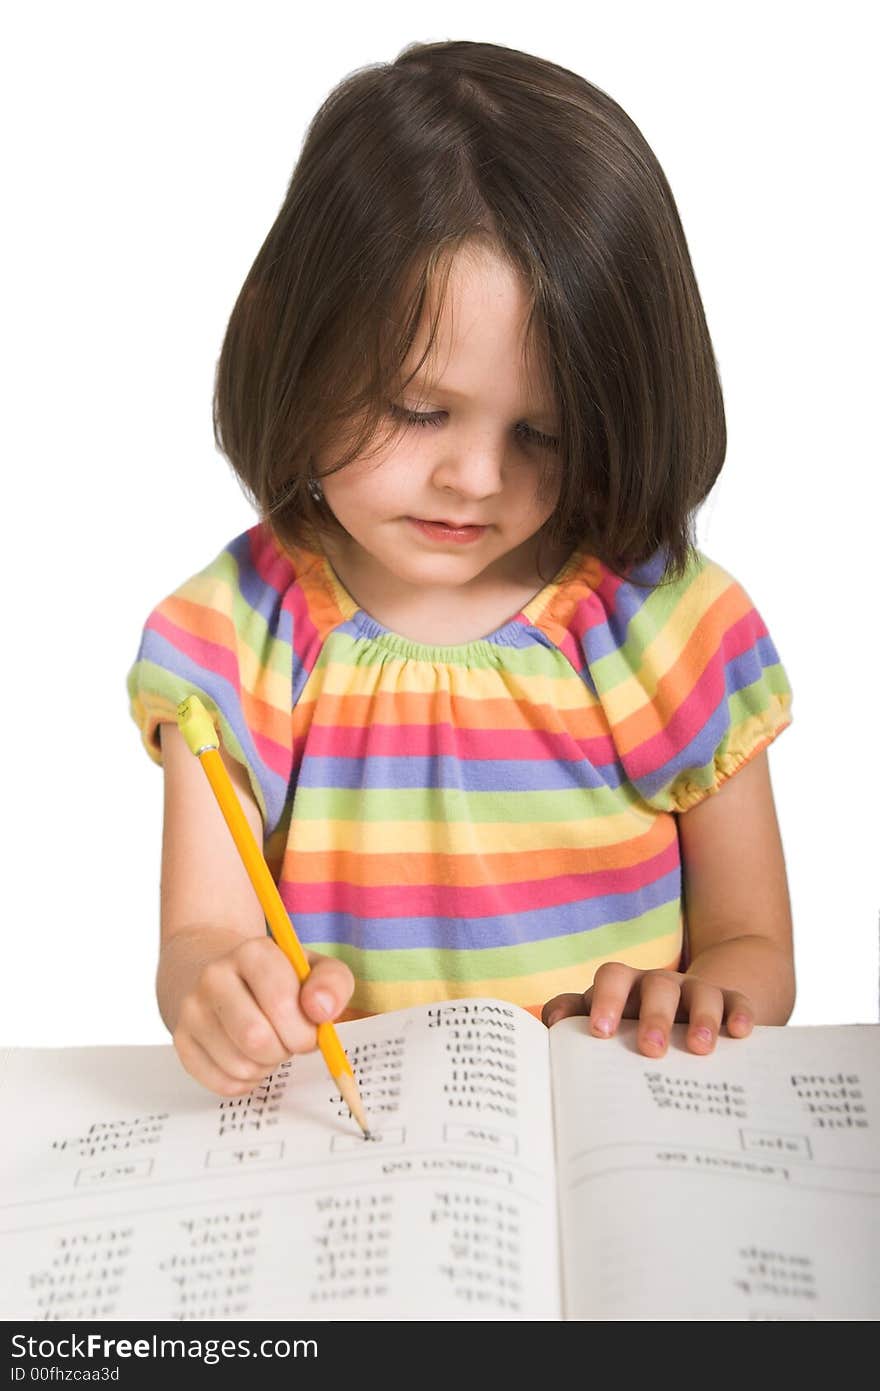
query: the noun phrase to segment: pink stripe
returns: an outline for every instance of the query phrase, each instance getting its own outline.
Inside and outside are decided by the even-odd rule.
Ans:
[[[253,744],[258,757],[267,768],[287,781],[291,773],[291,753],[276,741],[268,737],[252,731]]]
[[[300,583],[291,586],[283,601],[283,608],[291,614],[293,651],[295,655],[295,665],[301,669],[311,673],[320,655],[325,638],[318,630],[311,616],[308,606],[305,591]]]
[[[146,626],[161,635],[203,671],[211,673],[228,682],[242,699],[243,689],[240,683],[238,666],[235,654],[229,649],[199,638],[167,620],[158,612],[153,612]],[[255,750],[265,766],[286,779],[289,777],[291,764],[290,751],[271,738],[251,728],[250,732]],[[217,702],[222,709],[227,702],[221,700]],[[240,735],[241,729],[235,732]]]
[[[207,671],[211,671],[225,680],[239,693],[241,689],[237,659],[234,653],[228,648],[202,638],[167,619],[159,610],[155,610],[149,617],[146,627],[158,633],[195,664]]]
[[[608,625],[611,617],[606,611],[599,597],[598,591],[594,591],[575,606],[568,623],[565,638],[557,644],[580,676],[592,679],[587,676],[589,665],[586,655],[587,636],[590,631]],[[604,579],[601,588],[606,584]]]
[[[323,640],[310,615],[305,594],[300,584],[291,559],[282,552],[266,524],[260,523],[248,532],[250,555],[255,572],[280,596],[282,609],[292,616],[293,650],[298,660],[297,665],[308,672],[312,670],[319,656]]]
[[[311,756],[363,758],[368,755],[415,756],[443,755],[473,760],[521,759],[537,762],[580,762],[586,759],[596,768],[615,762],[615,749],[610,736],[579,740],[564,732],[555,733],[524,730],[454,728],[447,723],[395,725],[371,723],[364,727],[319,724],[314,722],[307,733],[308,751]]]
[[[278,595],[282,595],[296,579],[295,573],[291,559],[284,554],[273,538],[267,525],[259,523],[247,532],[249,550],[252,565],[255,571]]]
[[[601,581],[593,591],[600,601],[596,619],[589,623],[589,627],[598,626],[610,619],[615,609],[618,590],[627,582],[603,567],[603,575]]]
[[[565,875],[539,881],[515,883],[503,882],[474,886],[399,885],[363,886],[340,881],[309,882],[281,880],[280,893],[290,913],[348,912],[359,918],[406,916],[491,917],[500,913],[538,910],[610,895],[634,893],[674,870],[680,864],[676,839],[665,850],[647,860],[627,868],[594,871],[587,875]],[[389,855],[389,870],[398,877],[406,855]],[[492,857],[486,856],[489,867]]]
[[[628,776],[634,780],[656,771],[682,750],[698,735],[726,695],[725,669],[727,663],[747,652],[759,639],[767,634],[767,629],[757,612],[752,609],[726,631],[716,658],[710,662],[688,696],[684,699],[659,732],[626,754],[625,762]]]

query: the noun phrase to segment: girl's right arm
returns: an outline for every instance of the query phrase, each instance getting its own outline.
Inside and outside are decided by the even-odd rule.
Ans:
[[[267,932],[262,909],[204,772],[174,724],[160,725],[164,775],[164,810],[161,887],[161,942],[156,984],[159,1009],[185,1070],[210,1090],[226,1097],[246,1094],[274,1067],[295,1053],[311,1051],[316,1047],[316,1023],[339,1016],[352,994],[354,978],[344,962],[307,952],[312,971],[302,987],[291,964]],[[243,767],[220,751],[258,845],[262,843],[262,819]]]

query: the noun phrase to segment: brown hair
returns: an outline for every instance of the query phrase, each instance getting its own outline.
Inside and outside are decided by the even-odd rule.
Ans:
[[[564,66],[489,42],[453,41],[406,46],[394,61],[357,69],[331,92],[311,121],[281,209],[244,282],[230,317],[217,365],[213,407],[215,441],[283,545],[312,545],[317,532],[340,525],[308,489],[317,454],[334,447],[334,472],[365,453],[380,432],[403,428],[387,416],[426,305],[438,304],[425,357],[432,347],[453,257],[469,247],[484,247],[518,270],[529,308],[524,342],[537,349],[560,412],[559,450],[551,466],[562,471],[559,501],[545,531],[554,545],[581,545],[619,574],[665,550],[664,578],[680,576],[690,556],[694,515],[718,476],[726,450],[725,408],[708,328],[678,212],[663,170],[636,125],[612,98]]]

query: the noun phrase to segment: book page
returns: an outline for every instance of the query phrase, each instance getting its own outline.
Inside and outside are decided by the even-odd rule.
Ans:
[[[847,1320],[880,1318],[880,1025],[756,1028],[746,1041],[720,1037],[714,1053],[704,1058],[685,1051],[685,1025],[675,1025],[669,1052],[659,1063],[635,1051],[635,1021],[623,1021],[619,1035],[607,1041],[589,1036],[587,1018],[563,1020],[551,1030],[565,1317],[570,1319]]]
[[[366,1141],[336,1092],[321,1054],[301,1055],[276,1069],[246,1097],[222,1100],[188,1077],[171,1046],[9,1050],[0,1065],[0,1103],[3,1113],[0,1314],[4,1319],[261,1319],[266,1318],[559,1319],[561,1309],[547,1029],[525,1011],[494,1001],[469,1000],[416,1008],[336,1026],[353,1067],[376,1141]]]

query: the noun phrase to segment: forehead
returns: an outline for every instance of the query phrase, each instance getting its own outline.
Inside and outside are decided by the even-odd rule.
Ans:
[[[468,401],[501,383],[516,391],[519,399],[530,408],[547,409],[553,401],[543,331],[536,319],[529,330],[529,297],[521,275],[507,262],[482,249],[458,253],[448,265],[448,282],[442,286],[442,275],[430,284],[425,308],[402,369],[403,381],[424,388],[439,389],[449,396]],[[435,338],[428,348],[432,326]]]

